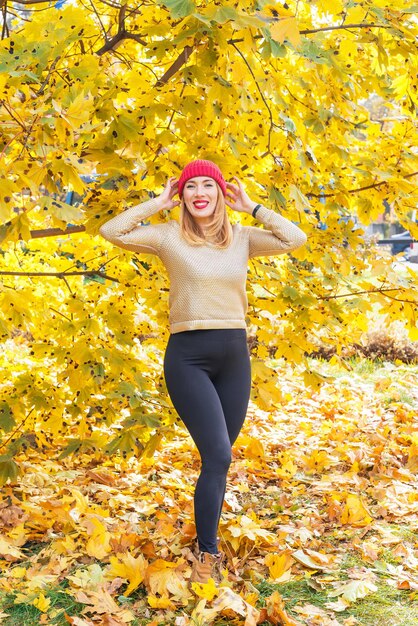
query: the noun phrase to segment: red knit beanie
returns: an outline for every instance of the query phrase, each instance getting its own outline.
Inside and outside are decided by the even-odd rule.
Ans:
[[[187,164],[184,168],[178,182],[178,193],[180,198],[182,197],[183,189],[186,182],[191,178],[198,176],[207,176],[213,178],[220,186],[225,197],[226,195],[226,182],[219,167],[214,162],[207,160],[196,160]]]

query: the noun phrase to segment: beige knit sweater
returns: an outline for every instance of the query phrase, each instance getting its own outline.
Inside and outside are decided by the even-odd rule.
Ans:
[[[208,242],[201,245],[190,245],[181,235],[179,222],[173,219],[159,224],[139,224],[159,211],[156,199],[150,199],[119,214],[101,226],[99,232],[103,237],[119,247],[136,252],[158,255],[166,267],[170,281],[169,308],[170,333],[199,329],[230,328],[246,328],[245,318],[248,304],[246,290],[248,259],[253,257],[277,255],[295,250],[306,242],[307,237],[299,227],[274,211],[262,206],[258,210],[255,216],[266,228],[233,224],[233,240],[228,248],[220,249]]]

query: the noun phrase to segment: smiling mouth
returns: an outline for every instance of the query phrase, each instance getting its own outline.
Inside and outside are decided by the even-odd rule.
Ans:
[[[193,204],[195,208],[202,209],[206,207],[209,203],[207,202],[194,202]]]

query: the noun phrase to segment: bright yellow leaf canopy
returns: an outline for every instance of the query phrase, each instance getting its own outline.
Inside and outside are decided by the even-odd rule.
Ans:
[[[17,467],[11,457],[24,445],[32,445],[23,433],[36,432],[37,445],[47,448],[68,433],[68,424],[78,427],[66,450],[67,454],[93,447],[122,454],[152,456],[163,435],[169,436],[176,416],[167,397],[162,372],[162,355],[168,335],[168,280],[159,258],[115,248],[98,235],[99,226],[127,207],[159,194],[169,176],[178,176],[185,164],[196,157],[215,160],[227,179],[241,178],[250,197],[299,223],[308,236],[308,244],[291,255],[250,260],[248,278],[248,327],[252,343],[254,399],[262,410],[277,406],[281,396],[276,372],[264,363],[267,354],[293,362],[308,384],[320,384],[322,377],[311,370],[307,357],[320,341],[341,346],[359,338],[374,307],[390,319],[403,319],[413,340],[417,338],[416,272],[399,275],[378,247],[365,243],[364,232],[353,227],[356,217],[365,227],[389,206],[394,217],[418,236],[411,219],[417,204],[417,25],[414,1],[375,1],[199,2],[176,0],[143,3],[73,2],[44,6],[26,1],[24,12],[10,7],[0,46],[1,131],[0,232],[1,249],[0,336],[4,367],[13,344],[21,341],[21,359],[1,383],[0,426],[5,434],[0,465],[1,480],[16,477]],[[120,423],[118,435],[109,441],[98,425]],[[77,208],[66,203],[65,191],[76,191],[84,199]],[[230,220],[252,225],[253,217],[230,210]],[[168,216],[164,211],[150,221],[165,221]]]

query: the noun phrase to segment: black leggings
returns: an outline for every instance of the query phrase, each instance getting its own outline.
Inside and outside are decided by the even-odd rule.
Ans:
[[[199,550],[217,554],[217,531],[226,489],[226,479],[231,460],[231,447],[238,436],[245,419],[251,390],[251,368],[246,329],[240,328],[229,329],[201,329],[170,334],[164,357],[164,373],[167,389],[174,407],[185,425],[198,449],[201,460],[201,472],[196,484],[194,496],[194,513]]]

